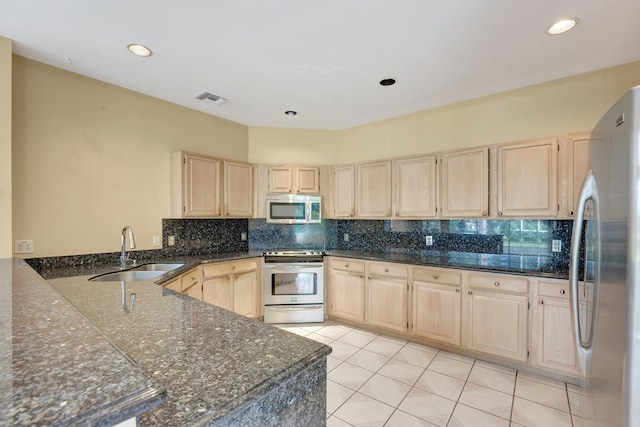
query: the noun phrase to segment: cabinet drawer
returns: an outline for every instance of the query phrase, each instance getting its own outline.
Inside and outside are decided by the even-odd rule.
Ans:
[[[184,292],[186,290],[199,281],[199,270],[200,269],[196,268],[181,276],[181,288]]]
[[[538,281],[538,297],[550,297],[568,300],[570,295],[569,290],[569,285],[568,281],[560,281],[556,282],[544,281]],[[579,284],[579,301],[583,302],[585,301],[593,301],[593,289],[590,285],[585,292],[584,284]]]
[[[469,284],[471,288],[519,293],[528,293],[529,280],[525,278],[519,278],[508,276],[471,274],[469,277]]]
[[[365,263],[362,261],[358,261],[350,259],[336,259],[334,258],[331,263],[332,269],[363,274],[365,270]]]
[[[436,269],[420,268],[414,268],[413,273],[413,280],[423,282],[459,286],[461,283],[461,273],[454,271],[449,271]]]
[[[385,263],[371,262],[369,265],[369,274],[373,275],[382,276],[386,276],[406,278],[408,277],[408,270],[407,266],[401,264],[389,263]]]
[[[203,266],[203,274],[204,278],[221,276],[235,274],[256,270],[257,268],[257,260],[251,260],[249,261],[238,262],[228,263],[216,263],[208,264]]]

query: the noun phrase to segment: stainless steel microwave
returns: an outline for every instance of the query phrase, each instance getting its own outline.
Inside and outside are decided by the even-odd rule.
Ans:
[[[312,224],[321,222],[321,196],[313,195],[270,194],[268,194],[266,200],[267,205],[266,208],[267,215],[266,220],[269,223],[292,224]]]

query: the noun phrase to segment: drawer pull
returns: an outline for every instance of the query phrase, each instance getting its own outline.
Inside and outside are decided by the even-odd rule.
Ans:
[[[434,279],[438,279],[439,278],[438,274],[434,274],[433,277]]]
[[[460,288],[456,288],[456,292],[459,293],[461,291]]]
[[[487,216],[488,214],[486,211],[484,212],[482,212],[482,216]]]
[[[500,285],[499,281],[497,281],[493,284],[496,286],[500,286]]]
[[[236,266],[232,266],[232,270],[235,270],[236,268]]]
[[[498,215],[501,216],[504,214],[502,212],[498,212]]]
[[[569,215],[573,215],[575,213],[573,211],[569,211],[568,213]]]
[[[472,291],[468,291],[468,294],[471,295],[472,295]]]
[[[389,272],[389,269],[387,268],[386,267],[384,271],[387,273]]]
[[[560,289],[560,294],[564,295],[566,292],[563,288],[561,291]]]
[[[543,304],[544,303],[543,300],[539,300],[538,302],[539,304]]]
[[[345,268],[349,268],[349,264],[345,264]]]

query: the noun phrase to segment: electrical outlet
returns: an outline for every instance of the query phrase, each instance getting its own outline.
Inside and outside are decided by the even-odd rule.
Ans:
[[[161,246],[161,241],[160,236],[153,236],[153,245],[154,247],[158,247]]]
[[[168,246],[174,246],[176,242],[176,236],[171,235],[173,236],[168,236]]]
[[[32,240],[16,240],[15,243],[15,253],[18,254],[26,254],[33,253],[34,251],[34,241]]]
[[[247,239],[247,232],[241,232],[241,241],[246,241]]]
[[[554,239],[553,241],[552,239],[552,252],[561,252],[562,246],[562,241],[558,239]]]
[[[425,236],[425,243],[427,246],[431,246],[433,245],[433,241],[432,236]]]
[[[344,233],[343,236],[343,240],[346,242],[350,241],[349,240],[349,233]]]

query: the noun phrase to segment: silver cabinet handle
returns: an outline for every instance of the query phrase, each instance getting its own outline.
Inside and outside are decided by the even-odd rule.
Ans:
[[[560,289],[560,294],[564,295],[566,292],[563,288],[561,291]]]
[[[543,304],[543,300],[539,300],[538,302],[539,304]]]
[[[498,212],[498,215],[501,216],[504,214],[502,212]]]
[[[439,278],[438,274],[434,274],[433,277],[434,279],[438,279]]]
[[[387,273],[390,271],[388,270],[390,269],[386,268],[383,270]]]
[[[460,288],[456,288],[456,292],[459,293],[461,291]]]
[[[482,216],[487,216],[488,214],[486,211],[484,212],[482,212]]]
[[[497,280],[494,284],[494,286],[498,287],[499,286],[500,286],[499,280],[498,282]]]

